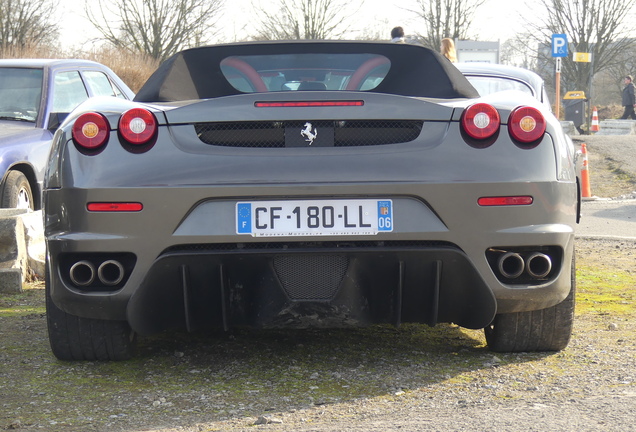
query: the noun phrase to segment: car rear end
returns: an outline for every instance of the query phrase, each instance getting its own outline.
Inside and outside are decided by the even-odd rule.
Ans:
[[[408,322],[453,322],[469,328],[487,327],[497,314],[552,308],[570,293],[576,199],[574,172],[557,120],[545,115],[532,99],[425,98],[374,92],[297,90],[247,93],[202,100],[147,103],[111,102],[111,106],[85,104],[84,114],[67,124],[57,136],[46,189],[46,232],[49,251],[50,297],[55,307],[72,316],[127,323],[138,333],[147,334],[173,327],[191,330],[248,325],[263,327],[325,327]]]

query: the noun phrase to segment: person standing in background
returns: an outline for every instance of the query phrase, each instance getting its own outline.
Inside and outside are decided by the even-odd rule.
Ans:
[[[444,38],[441,42],[441,46],[440,48],[441,54],[445,56],[449,60],[453,63],[457,63],[457,58],[455,46],[453,39],[449,38]]]
[[[391,31],[391,38],[392,38],[391,42],[396,43],[406,43],[404,35],[404,31],[402,27],[398,26],[399,27],[394,27]]]
[[[624,111],[623,115],[620,119],[626,119],[630,118],[636,120],[636,114],[634,108],[636,105],[636,95],[635,88],[632,77],[628,74],[624,79],[625,86],[622,92],[622,104],[624,107]]]

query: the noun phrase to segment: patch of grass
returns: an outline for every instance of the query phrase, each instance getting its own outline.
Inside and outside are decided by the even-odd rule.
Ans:
[[[629,192],[633,190],[636,184],[636,179],[631,175],[622,169],[620,162],[598,153],[589,153],[590,169],[589,167],[590,182],[592,186],[592,191],[594,195],[605,197],[615,197]]]
[[[626,171],[621,168],[621,163],[607,156],[605,159],[607,161],[609,170],[616,175],[619,180],[632,184],[636,184],[636,179],[633,175]]]
[[[0,297],[0,317],[8,317],[25,316],[35,314],[45,314],[45,307],[42,301],[43,295],[43,286],[32,284],[26,284],[23,291],[24,292],[12,294],[3,294]]]
[[[636,313],[636,274],[611,268],[604,268],[597,266],[584,265],[577,268],[577,301],[576,310],[579,315],[591,313],[597,314],[630,315]]]
[[[43,307],[19,306],[9,307],[4,307],[0,306],[0,317],[14,317],[25,316],[35,314],[45,314],[45,308]]]

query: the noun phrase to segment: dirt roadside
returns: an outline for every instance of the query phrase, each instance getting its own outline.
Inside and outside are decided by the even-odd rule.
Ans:
[[[486,349],[482,331],[467,331],[451,325],[426,326],[380,327],[352,331],[238,332],[228,337],[173,334],[141,339],[137,358],[118,363],[68,363],[55,360],[48,347],[42,285],[33,285],[21,295],[0,297],[0,430],[39,431],[325,431],[586,431],[633,431],[636,402],[636,276],[634,268],[635,242],[596,239],[577,241],[577,270],[579,278],[577,321],[569,347],[561,353],[494,354]],[[605,188],[604,196],[621,196],[635,190],[633,179],[613,158],[601,152],[598,145],[590,158],[593,193]]]
[[[636,159],[633,155],[636,148],[636,136],[632,135],[616,136],[609,136],[596,135],[592,136],[580,136],[572,138],[577,149],[584,142],[587,148],[589,164],[589,172],[592,196],[605,198],[636,198]]]

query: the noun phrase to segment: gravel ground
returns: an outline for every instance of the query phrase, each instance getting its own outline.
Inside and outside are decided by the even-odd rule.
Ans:
[[[227,337],[168,334],[141,340],[138,358],[125,363],[66,363],[55,360],[48,349],[42,284],[34,284],[21,295],[0,298],[0,430],[39,431],[197,431],[514,431],[633,431],[636,407],[636,274],[633,270],[636,242],[585,238],[577,243],[577,270],[587,276],[579,285],[577,319],[569,348],[559,353],[493,354],[486,349],[482,332],[461,329],[452,325],[425,326],[379,327],[351,331],[239,332]],[[587,137],[593,192],[602,197],[627,197],[636,189],[631,146],[636,145],[636,138]]]

